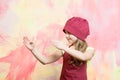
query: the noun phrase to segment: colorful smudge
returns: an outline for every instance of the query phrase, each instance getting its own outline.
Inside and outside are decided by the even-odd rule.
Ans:
[[[0,34],[0,43],[2,46],[0,45],[0,79],[3,80],[57,80],[59,79],[59,75],[60,73],[62,60],[59,61],[53,64],[44,66],[40,64],[36,64],[37,60],[34,57],[23,45],[22,41],[22,37],[27,35],[23,33],[30,33],[28,36],[31,34],[35,36],[35,38],[41,43],[37,46],[40,48],[40,53],[42,53],[47,56],[48,54],[57,51],[50,45],[50,40],[54,39],[58,39],[62,40],[64,35],[62,31],[65,21],[69,18],[73,16],[80,16],[84,18],[87,18],[90,24],[90,28],[91,34],[88,38],[87,41],[89,45],[93,46],[96,50],[95,56],[93,58],[88,64],[88,76],[89,80],[118,80],[120,79],[119,74],[120,76],[120,58],[119,60],[120,52],[120,39],[119,35],[120,35],[119,29],[120,23],[119,24],[120,18],[120,1],[118,0],[100,0],[102,1],[96,0],[89,1],[81,0],[63,0],[65,1],[57,0],[16,0],[18,1],[13,0],[10,4],[8,0],[0,0],[0,31],[10,37],[9,38],[9,39]],[[15,46],[11,45],[11,41],[13,45],[17,45]],[[7,15],[5,17],[5,15],[7,11]],[[5,63],[8,66],[4,66]],[[11,23],[11,19],[12,17],[12,21]],[[2,43],[6,42],[6,44]]]
[[[30,80],[30,76],[32,72],[34,69],[36,62],[36,60],[33,56],[25,47],[26,46],[22,46],[14,50],[10,51],[10,53],[6,56],[2,58],[0,58],[0,62],[10,63],[8,64],[10,64],[9,71],[6,77],[6,80],[20,80],[25,79],[26,80]]]

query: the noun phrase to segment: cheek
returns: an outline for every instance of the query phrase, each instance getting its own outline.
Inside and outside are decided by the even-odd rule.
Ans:
[[[74,36],[71,37],[73,41],[76,41],[78,39]]]

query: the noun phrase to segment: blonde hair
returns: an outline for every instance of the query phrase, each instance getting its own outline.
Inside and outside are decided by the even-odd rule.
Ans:
[[[75,49],[84,53],[86,50],[88,46],[86,42],[87,41],[83,41],[78,39],[77,40],[75,44]],[[80,66],[81,65],[83,61],[81,61],[73,57],[71,57],[70,64],[74,64],[78,66]]]

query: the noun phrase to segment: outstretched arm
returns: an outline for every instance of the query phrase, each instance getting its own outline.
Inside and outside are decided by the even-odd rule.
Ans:
[[[62,54],[61,50],[59,50],[56,52],[48,56],[45,56],[40,53],[38,48],[37,48],[35,43],[31,42],[27,37],[25,37],[23,38],[24,42],[24,45],[27,46],[25,47],[29,49],[36,58],[38,60],[40,60],[38,61],[45,65],[46,64],[47,64],[57,61],[61,56],[62,58]]]

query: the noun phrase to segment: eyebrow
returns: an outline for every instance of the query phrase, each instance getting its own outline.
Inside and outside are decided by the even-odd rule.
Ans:
[[[64,32],[69,34],[71,34],[67,31]]]

